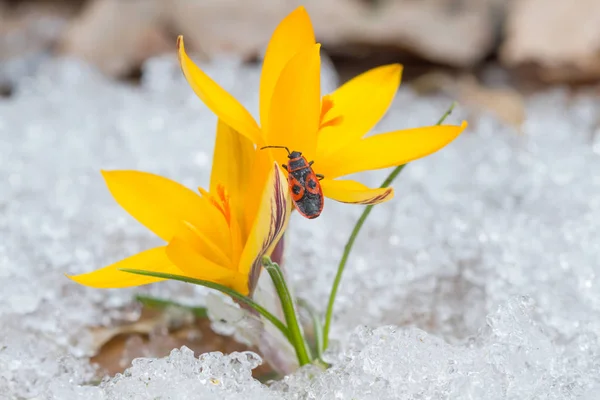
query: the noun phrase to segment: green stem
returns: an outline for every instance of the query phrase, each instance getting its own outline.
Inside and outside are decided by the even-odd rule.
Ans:
[[[285,337],[291,342],[291,337],[288,328],[276,317],[267,310],[248,297],[243,295],[236,291],[225,286],[213,282],[195,279],[189,277],[164,273],[133,269],[118,269],[121,271],[139,275],[154,277],[185,282],[207,287],[213,289],[217,290],[234,298],[246,304],[254,309],[269,321],[282,332]]]
[[[329,335],[335,301],[340,282],[350,253],[357,237],[364,223],[371,212],[373,205],[367,205],[354,227],[346,244],[341,258],[330,294],[327,307],[323,332],[323,350],[327,349],[329,342]],[[404,168],[406,164],[396,167],[383,182],[379,188],[384,188],[388,187]],[[451,113],[456,105],[454,101],[448,109],[438,121],[435,125],[441,125]]]
[[[323,327],[320,319],[316,311],[309,303],[302,299],[298,299],[298,305],[306,310],[312,320],[315,337],[315,351],[317,354],[317,358],[321,363],[326,364],[322,359],[323,351]]]
[[[440,125],[446,120],[448,116],[450,116],[452,112],[457,104],[454,100],[446,111],[440,118],[435,125]]]
[[[290,335],[290,340],[295,349],[300,366],[310,363],[311,359],[307,349],[305,341],[299,325],[293,300],[283,277],[281,270],[277,264],[272,262],[270,258],[265,256],[263,259],[263,265],[270,275],[279,296]]]
[[[161,310],[170,307],[174,307],[186,310],[192,313],[195,317],[200,318],[207,318],[208,316],[206,307],[197,307],[184,305],[170,300],[155,297],[141,294],[135,295],[135,300],[139,302],[144,306]]]

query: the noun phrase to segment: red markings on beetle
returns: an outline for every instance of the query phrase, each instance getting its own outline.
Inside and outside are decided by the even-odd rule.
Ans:
[[[303,216],[309,219],[317,218],[321,214],[324,204],[324,198],[319,180],[324,178],[322,175],[315,174],[311,166],[313,162],[308,162],[301,152],[295,151],[290,152],[288,148],[283,146],[266,146],[261,148],[261,150],[267,148],[281,148],[287,150],[289,160],[287,165],[283,163],[282,167],[288,171],[288,184],[292,197],[293,203],[297,211]]]

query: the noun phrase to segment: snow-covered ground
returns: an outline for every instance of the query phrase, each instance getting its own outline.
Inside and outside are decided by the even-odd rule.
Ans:
[[[62,274],[91,271],[158,243],[154,237],[121,209],[108,194],[99,169],[137,169],[161,174],[193,187],[208,184],[216,119],[191,92],[173,59],[154,59],[147,65],[141,88],[107,80],[81,63],[59,60],[45,64],[34,77],[19,79],[14,95],[0,102],[0,399],[352,399],[598,399],[600,384],[600,98],[585,93],[572,97],[559,88],[530,98],[522,134],[487,116],[477,116],[460,107],[447,122],[458,123],[467,116],[471,126],[459,139],[435,155],[410,164],[395,182],[396,199],[375,208],[354,250],[341,287],[333,330],[334,350],[328,355],[335,365],[325,373],[309,367],[267,387],[251,378],[251,370],[261,361],[253,353],[193,355],[186,347],[162,359],[140,359],[124,374],[92,386],[94,371],[88,362],[95,346],[88,327],[138,318],[138,310],[129,306],[135,293],[145,292],[191,304],[203,304],[206,291],[176,282],[159,283],[149,287],[118,290],[97,290],[76,285]],[[286,248],[285,261],[296,293],[322,311],[341,251],[361,208],[327,201],[322,216],[312,222],[294,215],[287,239],[304,243]],[[420,96],[403,87],[378,132],[435,123],[452,99]],[[227,59],[206,67],[210,74],[255,112],[259,70]],[[386,170],[360,175],[361,181],[377,187],[386,175]],[[335,75],[325,67],[324,87],[335,87]]]

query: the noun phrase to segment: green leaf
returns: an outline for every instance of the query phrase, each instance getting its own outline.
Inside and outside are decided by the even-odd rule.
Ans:
[[[239,293],[232,289],[214,282],[195,279],[190,277],[164,273],[159,272],[131,269],[118,269],[121,271],[139,275],[155,277],[164,279],[175,280],[202,286],[217,290],[230,296],[242,302],[251,307],[272,323],[276,327],[281,331],[288,340],[290,340],[289,330],[281,321],[267,310],[255,302],[250,298]]]
[[[207,318],[208,316],[206,307],[199,307],[189,306],[169,300],[145,295],[139,294],[135,296],[135,300],[139,302],[143,305],[149,308],[160,309],[165,309],[170,307],[174,307],[186,310],[192,313],[195,317],[200,318]]]

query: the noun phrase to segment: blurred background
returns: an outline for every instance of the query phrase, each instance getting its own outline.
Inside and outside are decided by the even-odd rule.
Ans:
[[[189,50],[205,61],[222,54],[236,55],[248,61],[257,61],[275,25],[289,12],[300,4],[305,5],[313,21],[318,39],[344,79],[375,65],[391,62],[402,62],[405,66],[405,80],[415,81],[420,90],[451,90],[485,104],[485,93],[478,93],[476,83],[483,81],[486,85],[511,87],[523,94],[547,84],[596,84],[600,78],[600,0],[309,0],[303,1],[269,0],[0,0],[0,95],[10,96],[13,81],[21,74],[31,72],[47,57],[70,56],[86,60],[107,75],[116,79],[139,80],[142,62],[153,56],[174,52],[176,35],[184,34]],[[500,96],[507,102],[511,94],[503,92]]]
[[[217,0],[0,0],[0,98],[10,98],[23,76],[32,75],[50,58],[69,57],[86,61],[110,78],[135,84],[142,78],[144,61],[163,54],[175,58],[176,36],[185,35],[186,48],[200,60],[206,61],[226,55],[254,63],[259,61],[272,31],[282,18],[299,5],[305,5],[311,17],[318,39],[343,81],[374,66],[395,62],[404,64],[404,82],[421,94],[443,92],[470,109],[480,109],[491,113],[510,126],[519,127],[525,119],[525,100],[530,95],[558,84],[574,91],[583,89],[597,96],[600,92],[600,0]],[[92,361],[99,363],[112,374],[128,365],[117,362],[126,342],[125,338],[106,347]],[[242,349],[238,344],[215,335],[204,341],[198,351]],[[183,343],[189,345],[186,331],[169,343],[161,336],[159,353],[164,354]],[[133,325],[102,333],[107,342],[115,335],[146,329],[150,325]],[[143,314],[142,321],[157,318]],[[202,329],[208,332],[208,324],[204,321]]]

